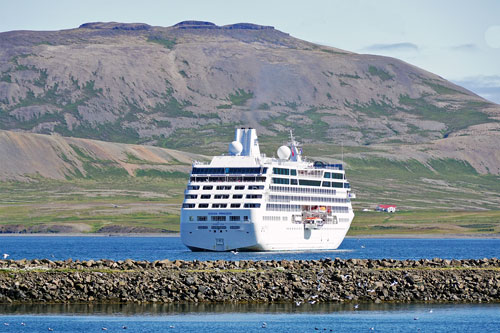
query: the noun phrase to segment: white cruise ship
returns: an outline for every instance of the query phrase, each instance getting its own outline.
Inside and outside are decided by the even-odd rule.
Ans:
[[[194,162],[181,211],[180,229],[182,242],[193,251],[229,251],[233,250],[248,251],[305,250],[335,249],[340,245],[346,234],[354,217],[350,199],[355,197],[350,191],[350,186],[346,179],[342,164],[329,164],[309,161],[303,158],[301,149],[291,134],[290,146],[281,146],[277,152],[278,158],[270,158],[260,153],[256,130],[249,128],[236,129],[235,139],[229,146],[229,155],[214,156],[209,164]]]

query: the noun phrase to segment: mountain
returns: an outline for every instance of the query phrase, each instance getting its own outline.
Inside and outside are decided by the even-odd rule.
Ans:
[[[155,27],[140,23],[86,23],[75,29],[45,32],[35,31],[13,31],[0,34],[0,129],[94,139],[115,142],[152,145],[198,152],[221,152],[232,138],[234,126],[257,127],[262,145],[285,140],[290,128],[302,143],[325,148],[342,145],[362,148],[366,152],[384,155],[398,153],[397,158],[429,158],[427,152],[436,151],[435,156],[465,160],[481,173],[499,173],[500,157],[495,152],[499,142],[500,107],[438,76],[394,58],[358,54],[297,39],[272,27],[244,23],[222,26],[207,22],[185,21],[170,27]],[[472,154],[460,150],[470,148],[480,150]]]
[[[29,181],[36,178],[57,180],[78,179],[102,179],[106,177],[143,177],[147,176],[162,177],[186,177],[190,171],[192,160],[206,160],[204,156],[151,146],[114,143],[87,139],[61,137],[60,135],[48,135],[7,131],[0,130],[0,154],[2,161],[0,168],[0,181],[12,180],[21,181]]]

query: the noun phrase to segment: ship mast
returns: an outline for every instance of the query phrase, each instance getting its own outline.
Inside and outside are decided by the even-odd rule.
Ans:
[[[290,133],[291,143],[290,141],[291,155],[290,160],[292,161],[301,162],[302,160],[302,156],[301,158],[302,153],[302,149],[300,147],[300,143],[295,141],[294,137],[293,136],[292,130],[290,128]]]

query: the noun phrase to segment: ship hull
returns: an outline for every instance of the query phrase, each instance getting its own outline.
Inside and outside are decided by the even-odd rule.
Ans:
[[[348,230],[353,217],[353,214],[345,214],[344,222],[336,224],[326,224],[316,229],[308,229],[302,223],[258,221],[238,224],[230,223],[198,223],[181,221],[181,239],[185,246],[194,251],[230,251],[234,250],[243,251],[300,251],[323,250],[333,250],[338,248],[342,242]]]

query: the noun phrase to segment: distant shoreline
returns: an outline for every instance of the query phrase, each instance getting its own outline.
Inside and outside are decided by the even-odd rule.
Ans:
[[[375,234],[371,235],[351,235],[345,237],[348,239],[500,239],[500,234],[494,235],[496,234]],[[154,237],[161,238],[180,237],[180,233],[0,233],[0,237]]]

